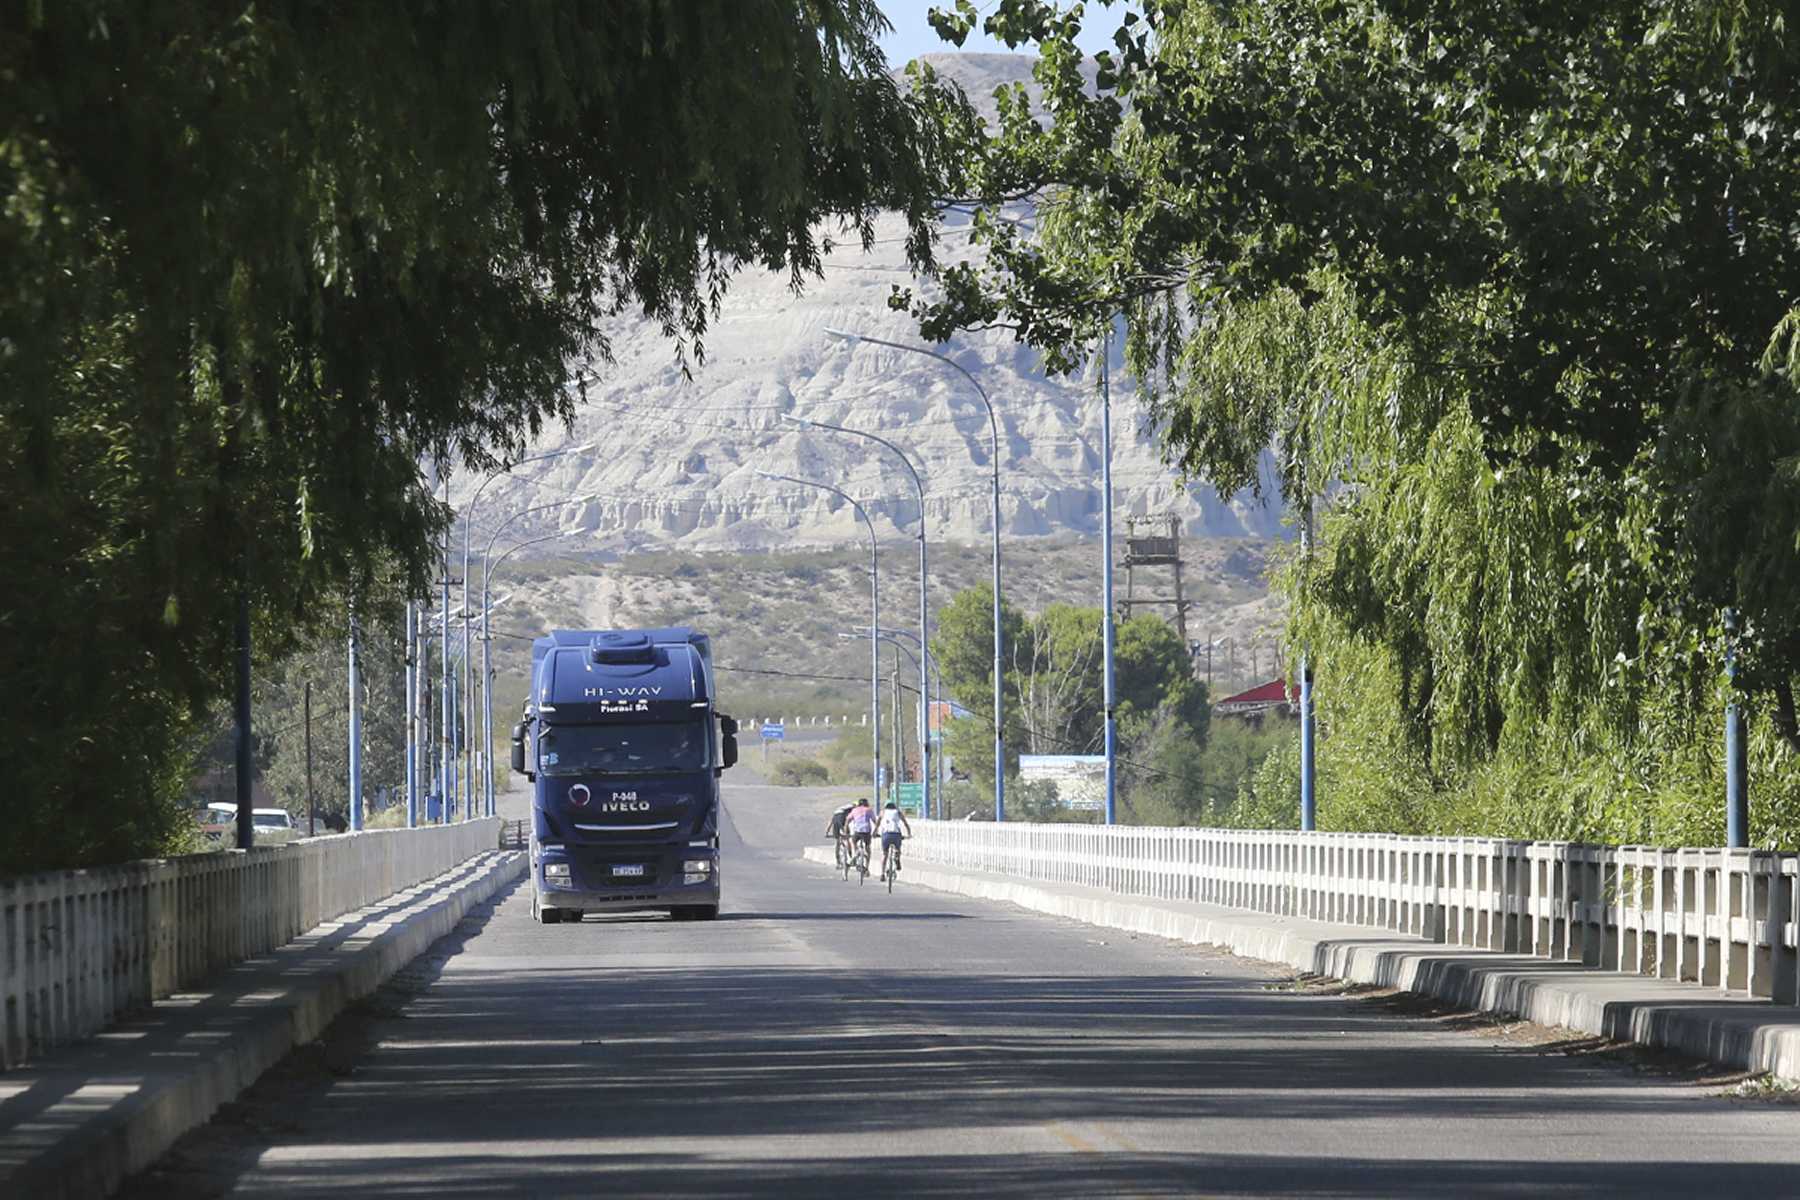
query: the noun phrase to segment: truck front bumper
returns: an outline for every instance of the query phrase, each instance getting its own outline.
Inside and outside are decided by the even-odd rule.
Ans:
[[[721,892],[717,852],[709,847],[656,847],[634,851],[611,847],[546,847],[534,867],[541,907],[574,912],[624,912],[683,907],[718,906]]]

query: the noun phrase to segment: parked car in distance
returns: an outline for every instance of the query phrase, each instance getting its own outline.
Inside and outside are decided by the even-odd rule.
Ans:
[[[290,813],[282,808],[253,808],[252,821],[257,843],[277,843],[295,839],[299,832]],[[237,806],[228,803],[212,802],[196,815],[202,834],[210,840],[229,843],[234,841],[236,836]]]

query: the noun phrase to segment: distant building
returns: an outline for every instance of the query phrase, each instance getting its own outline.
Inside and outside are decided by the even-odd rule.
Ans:
[[[966,718],[972,715],[971,711],[952,700],[932,701],[928,707],[928,726],[933,743],[941,742],[944,730],[950,721]]]
[[[1276,679],[1218,701],[1211,710],[1217,715],[1239,717],[1258,722],[1271,713],[1283,717],[1296,717],[1298,713],[1298,692],[1290,690],[1284,679]]]
[[[1078,811],[1103,811],[1105,806],[1105,757],[1101,755],[1019,755],[1019,778],[1024,781],[1049,780],[1056,783],[1058,799],[1062,806]]]

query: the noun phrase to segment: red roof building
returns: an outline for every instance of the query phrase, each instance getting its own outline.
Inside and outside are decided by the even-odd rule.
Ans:
[[[1261,714],[1273,709],[1292,709],[1298,702],[1297,693],[1290,691],[1284,679],[1277,679],[1221,700],[1213,706],[1215,713],[1230,715],[1242,715]]]

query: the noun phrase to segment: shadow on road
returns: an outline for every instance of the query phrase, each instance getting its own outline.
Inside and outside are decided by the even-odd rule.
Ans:
[[[577,1196],[690,1197],[714,1196],[843,1197],[1169,1197],[1257,1195],[1312,1197],[1385,1197],[1399,1195],[1557,1197],[1625,1197],[1748,1194],[1770,1182],[1768,1166],[1722,1165],[1658,1170],[1653,1179],[1642,1164],[1626,1157],[1557,1164],[1423,1157],[1404,1161],[1355,1155],[1284,1159],[1276,1170],[1267,1157],[1197,1149],[1192,1153],[1121,1152],[1032,1155],[996,1153],[930,1158],[876,1151],[857,1158],[748,1158],[700,1152],[671,1154],[625,1152],[595,1156],[539,1151],[524,1160],[440,1147],[429,1154],[383,1159],[391,1182],[371,1188],[364,1163],[342,1172],[325,1163],[270,1180],[283,1196],[325,1194],[354,1186],[358,1196],[399,1197]]]
[[[1395,1019],[1312,998],[1196,976],[994,976],[952,971],[580,966],[549,970],[492,966],[446,974],[382,1030],[381,1049],[329,1097],[329,1131],[299,1123],[280,1162],[261,1161],[256,1183],[285,1196],[354,1190],[360,1196],[588,1195],[985,1196],[1236,1193],[1303,1195],[1629,1195],[1746,1192],[1769,1184],[1769,1166],[1647,1161],[1626,1155],[1542,1162],[1529,1141],[1547,1129],[1669,1120],[1684,1101],[1652,1088],[1546,1088],[1543,1062],[1498,1055],[1473,1040],[1408,1057],[1340,1040],[1350,1031]],[[1172,1154],[1109,1144],[1105,1153],[991,1153],[980,1144],[918,1156],[893,1152],[913,1139],[938,1140],[945,1130],[1037,1129],[1049,1145],[1066,1129],[1131,1129],[1173,1115],[1215,1132]],[[1491,1128],[1497,1162],[1431,1156],[1438,1130],[1455,1121]],[[771,1156],[769,1146],[790,1135],[852,1140],[873,1152],[848,1158]],[[1377,1153],[1366,1145],[1373,1126],[1409,1152]],[[745,914],[741,919],[819,919],[809,914]],[[1369,1152],[1325,1157],[1331,1145]],[[1537,1126],[1519,1129],[1524,1104]]]

